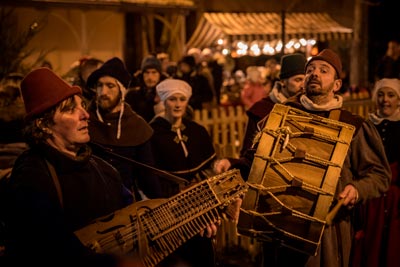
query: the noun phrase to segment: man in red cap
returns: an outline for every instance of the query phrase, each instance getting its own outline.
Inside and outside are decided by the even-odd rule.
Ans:
[[[73,232],[87,225],[97,218],[108,214],[127,205],[123,197],[123,185],[119,175],[112,166],[97,157],[93,157],[87,144],[90,140],[88,126],[89,115],[82,97],[82,91],[80,87],[69,85],[48,68],[40,68],[32,71],[22,81],[21,90],[26,110],[25,138],[30,147],[16,160],[8,185],[6,221],[7,231],[6,255],[11,266],[101,266],[116,266],[118,261],[114,256],[94,254],[77,239]]]
[[[378,197],[389,188],[391,173],[385,154],[382,142],[377,131],[372,122],[342,109],[343,100],[341,96],[337,94],[342,85],[340,77],[342,66],[339,56],[333,51],[329,49],[325,49],[308,61],[305,67],[305,92],[288,99],[285,104],[328,119],[331,114],[339,113],[338,120],[345,123],[353,125],[356,129],[342,168],[338,181],[335,198],[343,200],[343,206],[331,225],[326,225],[319,248],[315,256],[308,256],[285,247],[278,247],[274,250],[264,251],[264,260],[265,266],[273,267],[278,266],[337,267],[349,266],[352,243],[352,209],[356,204],[364,202],[370,198]],[[254,156],[249,153],[247,158],[240,163],[243,168],[250,168]],[[224,171],[223,167],[218,171]]]
[[[306,63],[305,72],[305,92],[291,99],[286,104],[313,114],[328,118],[335,112],[340,110],[339,121],[353,125],[356,129],[345,160],[338,183],[335,198],[343,200],[343,206],[332,224],[326,226],[317,255],[309,257],[300,256],[308,266],[325,266],[330,267],[349,266],[350,255],[352,244],[352,209],[356,204],[361,203],[371,198],[378,197],[387,190],[390,183],[391,172],[385,154],[384,148],[378,133],[372,122],[342,109],[343,99],[338,93],[342,85],[340,75],[343,67],[339,57],[332,49],[324,49],[317,55],[313,57]],[[284,250],[279,252],[278,257],[290,263],[297,257],[288,257]]]

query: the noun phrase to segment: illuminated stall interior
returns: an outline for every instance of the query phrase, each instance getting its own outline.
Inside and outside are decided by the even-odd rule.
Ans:
[[[340,41],[351,40],[353,30],[343,26],[333,19],[326,13],[275,13],[269,12],[267,13],[204,13],[199,22],[193,34],[186,45],[187,50],[193,47],[201,48],[212,47],[226,55],[230,54],[233,58],[245,55],[256,56],[263,55],[273,55],[281,53],[292,53],[299,50],[308,56],[313,53],[312,49],[317,41],[321,41],[340,40]]]

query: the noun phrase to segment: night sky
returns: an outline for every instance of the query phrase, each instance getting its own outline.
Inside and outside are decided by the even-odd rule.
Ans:
[[[377,57],[381,56],[385,53],[388,41],[392,39],[396,39],[400,41],[400,23],[399,15],[400,17],[400,12],[395,6],[397,0],[365,0],[371,4],[369,7],[369,42],[370,64],[374,64]]]

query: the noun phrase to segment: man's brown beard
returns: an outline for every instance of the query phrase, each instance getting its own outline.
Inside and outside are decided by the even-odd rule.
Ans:
[[[99,109],[107,113],[111,112],[116,106],[120,104],[119,98],[117,101],[112,101],[108,98],[106,98],[106,101],[111,104],[106,106],[108,107],[103,107],[103,105],[101,105],[101,102],[105,100],[98,100],[98,105]]]
[[[319,91],[315,88],[311,88],[307,87],[306,90],[307,97],[308,96],[316,96],[321,95],[321,91]]]

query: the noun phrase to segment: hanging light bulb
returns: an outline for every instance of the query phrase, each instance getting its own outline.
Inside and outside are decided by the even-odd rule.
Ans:
[[[242,41],[238,41],[236,47],[237,45],[237,54],[240,56],[246,55],[247,53],[248,47],[247,43],[246,43]]]
[[[302,46],[306,46],[307,44],[307,40],[303,38],[302,37],[299,41]]]
[[[308,43],[312,46],[316,44],[316,40],[312,39],[310,39],[309,38]]]
[[[275,48],[275,51],[279,53],[280,52],[282,51],[283,45],[281,40],[279,41],[278,42]]]
[[[263,49],[263,54],[271,55],[274,54],[275,50],[274,49],[270,44],[269,42],[268,42],[264,44]]]
[[[290,40],[285,46],[286,49],[288,49],[292,48],[293,44],[294,46],[294,41],[292,40]]]
[[[250,54],[254,56],[259,56],[261,53],[260,47],[259,46],[258,41],[253,41],[250,47]]]

